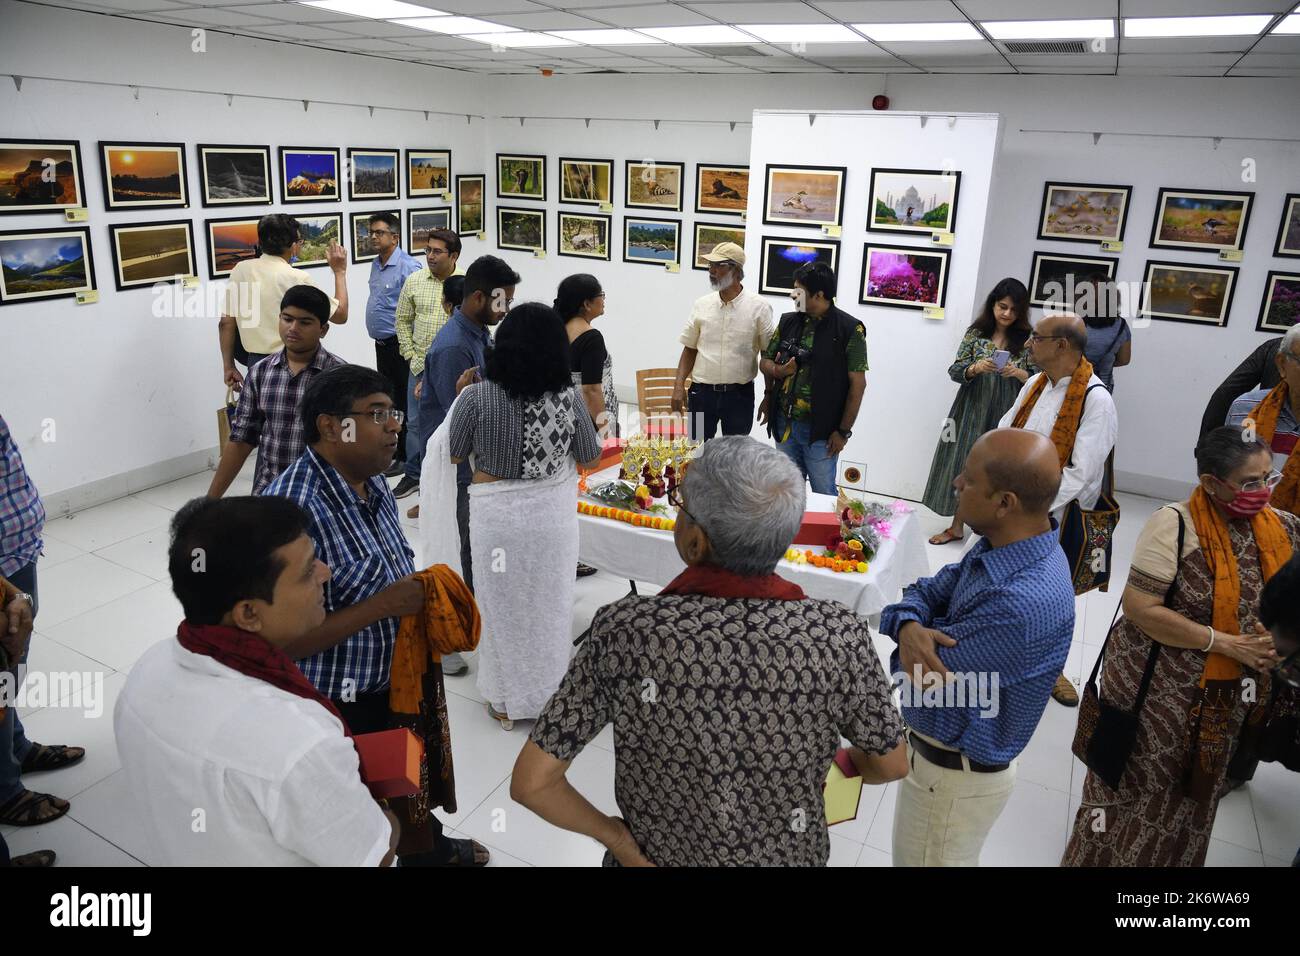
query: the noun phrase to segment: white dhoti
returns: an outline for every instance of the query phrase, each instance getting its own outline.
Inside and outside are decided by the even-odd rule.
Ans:
[[[485,700],[514,720],[536,718],[566,674],[572,649],[573,597],[578,556],[577,473],[572,463],[552,478],[533,480],[503,480],[470,485],[470,530],[476,598],[482,615],[482,634],[478,650],[478,690]]]

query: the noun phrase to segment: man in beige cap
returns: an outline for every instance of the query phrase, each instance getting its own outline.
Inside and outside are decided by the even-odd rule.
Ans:
[[[755,293],[743,290],[745,252],[738,244],[723,241],[702,257],[707,261],[711,292],[697,299],[680,338],[683,347],[677,370],[671,409],[676,413],[690,411],[691,437],[701,441],[712,437],[721,423],[723,435],[750,435],[755,419],[755,398],[754,381],[758,372],[758,357],[770,338],[774,328],[772,307]],[[687,377],[692,379],[688,400],[685,384]]]

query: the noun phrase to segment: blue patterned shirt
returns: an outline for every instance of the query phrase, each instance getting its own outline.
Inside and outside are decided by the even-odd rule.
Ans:
[[[880,631],[898,640],[898,629],[911,620],[955,638],[957,646],[937,648],[939,658],[948,670],[962,677],[942,701],[924,700],[908,678],[902,684],[904,717],[908,726],[984,764],[1009,763],[1026,747],[1037,725],[1069,651],[1075,621],[1075,597],[1067,563],[1054,526],[1051,531],[995,549],[982,537],[959,563],[949,564],[933,577],[921,579],[905,589],[903,599],[882,611]],[[890,658],[891,673],[901,672],[897,648]]]
[[[331,569],[331,579],[325,586],[325,605],[327,614],[358,604],[414,571],[414,554],[402,532],[395,498],[382,476],[372,477],[367,483],[368,498],[361,499],[334,467],[309,448],[261,493],[289,498],[305,509],[313,518],[309,530],[319,558]],[[400,618],[385,618],[359,631],[333,647],[297,662],[304,675],[324,694],[334,700],[345,699],[347,689],[359,694],[381,690],[389,685],[392,655]]]
[[[393,252],[385,264],[377,257],[372,260],[368,283],[369,293],[366,308],[366,320],[367,332],[372,339],[382,341],[396,336],[396,309],[399,295],[406,280],[410,275],[424,268],[424,262],[412,256],[399,246]]]
[[[45,522],[45,511],[38,492],[26,472],[21,455],[4,419],[0,415],[0,576],[9,577],[37,559],[43,548],[41,533]]]

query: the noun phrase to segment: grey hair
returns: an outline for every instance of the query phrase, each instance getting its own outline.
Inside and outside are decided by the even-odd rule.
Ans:
[[[1284,333],[1279,347],[1280,351],[1287,352],[1299,358],[1300,358],[1300,324],[1294,324]]]
[[[771,573],[792,542],[801,525],[806,505],[806,485],[800,471],[782,451],[746,436],[724,436],[707,441],[697,456],[690,463],[683,479],[683,493],[688,513],[707,534],[716,564],[741,575],[759,575]]]

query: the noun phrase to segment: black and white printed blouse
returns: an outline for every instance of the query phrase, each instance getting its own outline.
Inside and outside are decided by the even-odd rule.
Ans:
[[[499,478],[514,479],[544,479],[565,468],[568,459],[580,463],[592,460],[600,454],[601,445],[583,399],[576,388],[547,393],[533,402],[511,397],[497,382],[485,381],[470,385],[461,393],[451,416],[449,447],[451,457],[464,459],[474,454],[476,469]]]

